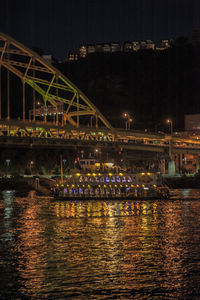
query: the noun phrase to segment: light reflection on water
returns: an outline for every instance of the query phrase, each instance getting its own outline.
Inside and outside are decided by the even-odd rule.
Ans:
[[[200,204],[199,191],[191,190],[188,194],[184,191],[178,191],[180,200],[153,201],[84,201],[54,202],[46,198],[14,198],[12,192],[4,192],[0,201],[0,268],[1,272],[0,293],[0,299],[20,299],[24,297],[43,299],[66,299],[135,299],[200,299],[200,244]]]

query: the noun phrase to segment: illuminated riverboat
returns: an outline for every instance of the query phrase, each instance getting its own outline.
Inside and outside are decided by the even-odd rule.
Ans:
[[[55,199],[65,200],[82,199],[150,199],[165,199],[169,198],[169,191],[168,187],[164,186],[162,182],[162,177],[160,173],[148,172],[144,172],[142,173],[129,174],[127,173],[109,173],[105,174],[97,173],[77,173],[69,176],[66,181],[61,184],[57,184],[52,190]]]

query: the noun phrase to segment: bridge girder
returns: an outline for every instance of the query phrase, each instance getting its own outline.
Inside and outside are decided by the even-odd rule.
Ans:
[[[43,97],[44,107],[48,104],[55,107],[56,112],[60,103],[63,105],[63,117],[65,121],[67,120],[72,125],[78,127],[84,117],[89,117],[94,116],[96,120],[96,127],[98,127],[98,121],[104,126],[112,130],[112,127],[103,115],[87,97],[82,91],[58,70],[33,51],[7,35],[0,33],[0,65],[6,68],[20,78],[22,82],[27,84]]]

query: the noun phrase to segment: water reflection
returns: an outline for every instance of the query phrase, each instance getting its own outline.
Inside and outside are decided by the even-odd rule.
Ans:
[[[72,218],[99,217],[103,217],[130,216],[142,214],[150,214],[154,212],[157,205],[155,202],[150,205],[149,206],[150,202],[146,202],[141,205],[141,201],[119,201],[115,200],[107,201],[94,201],[88,200],[90,201],[75,201],[61,202],[57,201],[55,204],[55,211],[57,217]],[[148,205],[148,211],[146,210]]]
[[[5,273],[3,287],[0,291],[0,299],[7,294],[12,299],[25,297],[69,299],[106,299],[110,297],[114,299],[184,299],[189,298],[198,299],[200,274],[200,248],[199,244],[200,230],[199,226],[200,216],[200,201],[179,200],[167,201],[84,201],[52,202],[46,199],[22,198],[14,198],[7,195],[0,202],[0,242],[4,244],[1,249],[1,264]],[[11,243],[7,243],[5,237],[8,232],[12,234]],[[9,219],[10,223],[6,223]]]

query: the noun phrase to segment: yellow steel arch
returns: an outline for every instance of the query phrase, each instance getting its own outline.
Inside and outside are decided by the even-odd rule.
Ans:
[[[47,62],[37,54],[17,41],[7,35],[0,33],[0,64],[19,77],[23,83],[27,83],[29,85],[40,94],[42,95],[45,107],[48,103],[57,108],[61,102],[64,108],[63,111],[64,119],[73,125],[78,127],[81,122],[80,118],[91,116],[94,116],[96,120],[96,127],[99,119],[103,126],[111,129],[112,128],[110,124],[102,114],[86,96],[83,92],[78,89],[71,81],[58,70]]]

